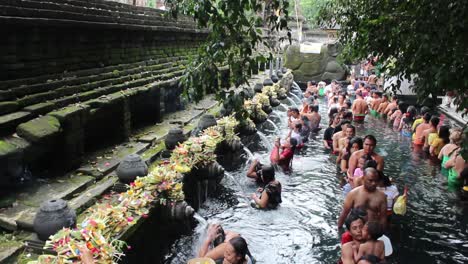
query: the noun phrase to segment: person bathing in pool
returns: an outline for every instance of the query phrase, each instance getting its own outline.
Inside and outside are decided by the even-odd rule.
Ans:
[[[298,142],[295,138],[290,137],[285,139],[285,144],[281,145],[280,142],[280,138],[275,139],[275,147],[274,147],[270,156],[270,160],[272,165],[277,164],[285,171],[289,171],[290,169],[291,162],[293,158],[296,147]],[[279,150],[282,149],[281,151]]]

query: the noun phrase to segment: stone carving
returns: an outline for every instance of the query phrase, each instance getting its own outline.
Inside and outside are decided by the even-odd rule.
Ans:
[[[325,80],[334,80],[332,79],[343,80],[346,76],[346,68],[338,63],[335,58],[340,54],[341,46],[337,43],[328,43],[321,46],[320,54],[308,53],[300,53],[300,45],[292,45],[288,47],[285,53],[285,67],[292,69],[294,75],[294,79],[298,82],[305,83],[312,80],[318,81]]]
[[[73,228],[76,224],[76,214],[74,210],[68,207],[66,201],[59,199],[53,199],[45,202],[41,204],[39,211],[38,211],[34,220],[34,230],[37,234],[40,240],[47,240],[51,236],[64,227],[68,227]]]
[[[148,168],[146,164],[141,158],[139,155],[135,154],[131,154],[127,156],[120,162],[120,163],[116,170],[116,173],[120,180],[120,181],[128,183],[133,181],[135,180],[137,176],[145,176],[148,172]]]
[[[198,135],[205,129],[209,127],[214,126],[217,124],[216,120],[214,116],[210,114],[205,114],[207,115],[202,116],[198,123],[197,127],[193,130],[192,135],[198,136],[196,135]]]

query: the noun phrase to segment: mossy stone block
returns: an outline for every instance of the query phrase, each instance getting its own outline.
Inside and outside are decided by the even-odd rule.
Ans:
[[[11,153],[15,153],[17,150],[16,146],[4,140],[0,140],[0,157],[9,156]]]
[[[74,105],[68,106],[62,109],[49,113],[49,115],[54,117],[58,119],[62,126],[66,130],[77,130],[81,129],[84,125],[85,120],[90,107],[84,104]]]
[[[19,104],[17,102],[13,101],[8,101],[4,102],[0,102],[0,115],[2,114],[9,113],[13,112],[19,108]]]
[[[39,115],[43,115],[51,111],[55,108],[55,104],[51,102],[43,102],[45,103],[41,103],[29,106],[24,108],[23,110],[29,112]]]
[[[60,128],[61,128],[59,120],[57,118],[50,116],[43,116],[38,118],[37,118],[28,122],[21,124],[17,127],[17,134],[28,141],[36,143],[36,142],[41,143],[52,138],[60,133]]]

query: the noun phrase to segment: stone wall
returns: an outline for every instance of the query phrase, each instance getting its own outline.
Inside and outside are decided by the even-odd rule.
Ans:
[[[198,45],[206,36],[207,31],[197,29],[190,18],[182,17],[176,21],[165,16],[164,11],[99,0],[9,0],[0,2],[0,34],[5,37],[0,39],[0,137],[0,183],[8,186],[27,174],[30,169],[34,176],[47,169],[47,174],[62,173],[79,165],[85,153],[129,138],[131,131],[145,124],[157,122],[166,114],[183,108],[178,81],[186,66],[189,56],[195,53]]]

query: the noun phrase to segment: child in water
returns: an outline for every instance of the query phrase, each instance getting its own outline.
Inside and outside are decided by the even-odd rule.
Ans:
[[[380,223],[376,221],[368,221],[365,225],[362,231],[363,238],[367,241],[364,243],[360,244],[359,248],[353,246],[354,252],[354,258],[357,263],[361,260],[362,256],[371,255],[375,256],[381,260],[379,261],[383,261],[385,257],[385,246],[383,241],[377,239],[382,236],[383,232]]]

